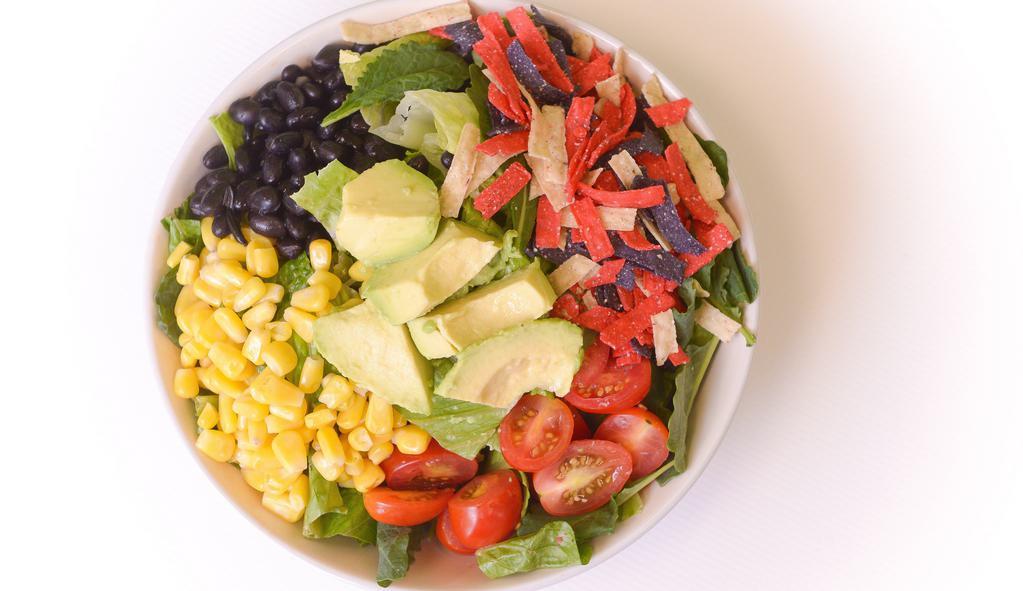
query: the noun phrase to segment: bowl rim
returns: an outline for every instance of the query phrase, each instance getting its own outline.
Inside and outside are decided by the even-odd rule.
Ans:
[[[208,117],[219,112],[240,95],[237,89],[252,71],[263,68],[281,52],[294,45],[330,21],[337,23],[356,12],[373,11],[381,13],[381,18],[394,18],[410,12],[394,11],[395,7],[408,5],[410,0],[375,0],[346,8],[319,19],[291,34],[264,52],[245,67],[212,100],[186,137],[169,167],[150,220],[157,236],[148,249],[141,249],[148,258],[145,264],[153,268],[144,290],[147,301],[145,320],[150,329],[148,349],[153,371],[159,376],[164,375],[157,343],[168,339],[153,323],[152,289],[166,270],[162,262],[166,257],[165,235],[159,222],[167,213],[167,204],[175,204],[180,197],[172,193],[175,182],[184,175],[190,161],[203,151],[200,140],[208,129]],[[730,403],[722,414],[727,416],[720,428],[704,445],[709,449],[702,461],[687,466],[685,482],[681,478],[663,488],[676,488],[668,499],[656,507],[646,506],[641,514],[644,523],[628,534],[618,532],[598,539],[599,549],[586,565],[540,570],[513,577],[523,582],[492,586],[504,589],[548,587],[587,571],[608,560],[645,535],[677,505],[699,479],[719,449],[730,427],[742,397],[756,346],[729,368],[729,373],[739,377]],[[351,583],[376,585],[375,581],[329,565],[296,547],[268,528],[240,504],[213,474],[207,460],[194,446],[194,425],[186,425],[175,418],[175,405],[185,401],[173,395],[164,378],[164,402],[183,442],[214,488],[257,529],[294,555],[324,571]],[[627,62],[634,62],[658,77],[666,95],[670,97],[686,97],[679,87],[648,59],[631,49],[619,38],[587,22],[540,3],[533,3],[549,20],[592,35],[598,44],[626,49]],[[743,250],[751,265],[757,266],[759,260],[751,216],[737,175],[730,160],[728,165],[729,179],[725,197],[729,209],[741,230]],[[704,138],[714,140],[715,136],[694,105],[688,112],[687,124]],[[759,311],[764,291],[761,286],[760,296],[745,308],[744,324],[755,332],[759,324]],[[450,3],[450,0],[416,1],[416,8],[421,10]],[[488,0],[493,4],[527,5],[510,0]],[[477,15],[480,9],[475,2],[469,1]],[[714,372],[713,362],[708,371]]]

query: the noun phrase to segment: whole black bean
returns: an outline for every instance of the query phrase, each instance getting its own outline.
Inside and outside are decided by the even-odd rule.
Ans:
[[[232,211],[227,211],[225,215],[229,229],[236,241],[243,245],[247,245],[248,241],[245,237],[241,229],[241,223],[238,214]]]
[[[198,217],[203,217],[211,215],[216,211],[223,207],[225,194],[226,191],[230,190],[230,186],[225,183],[217,183],[202,191],[195,194],[189,202],[189,206],[190,212]]]
[[[253,192],[261,186],[258,180],[249,178],[240,182],[235,189],[235,197],[245,199],[247,204],[249,198]]]
[[[346,148],[337,142],[329,141],[321,141],[314,153],[321,163],[325,164],[334,160],[340,160],[345,156],[347,152]]]
[[[368,133],[370,125],[365,120],[360,112],[357,112],[347,118],[349,127],[351,130],[359,134],[363,134]]]
[[[301,189],[304,184],[304,177],[300,174],[296,174],[286,179],[285,184],[289,195],[294,193]]]
[[[312,106],[307,106],[289,113],[286,118],[286,124],[289,129],[313,129],[318,126],[322,118],[322,114],[319,108]]]
[[[351,154],[344,163],[358,173],[362,173],[372,167],[376,162],[364,153],[359,151],[354,151]]]
[[[305,213],[305,210],[299,205],[289,196],[285,196],[281,199],[284,206],[284,210],[291,213],[291,214],[298,215]]]
[[[276,134],[269,137],[266,143],[266,148],[268,152],[279,156],[283,156],[289,153],[293,149],[301,146],[303,142],[303,137],[301,133],[297,131],[288,131],[282,133]]]
[[[212,229],[213,234],[219,238],[223,238],[230,234],[231,230],[228,223],[226,209],[218,212],[213,218]]]
[[[318,239],[332,240],[329,234],[323,226],[323,225],[318,222],[313,222],[313,228],[308,237],[310,241]]]
[[[202,162],[205,168],[212,169],[228,166],[228,159],[226,151],[222,144],[217,144],[210,148],[202,157]]]
[[[261,178],[265,184],[276,184],[283,177],[284,169],[284,161],[282,157],[271,153],[269,153],[264,156],[261,167]]]
[[[344,44],[334,43],[325,46],[317,52],[312,61],[313,65],[321,69],[332,69],[337,70],[339,66],[339,54],[340,50],[345,48]]]
[[[240,179],[237,172],[229,168],[223,167],[211,171],[205,174],[196,184],[194,189],[196,194],[201,193],[215,184],[236,184]]]
[[[296,175],[304,175],[315,169],[315,159],[311,151],[307,148],[298,148],[291,151],[288,156],[287,161],[288,168]]]
[[[407,164],[412,168],[423,174],[428,174],[429,168],[429,163],[425,157],[421,154],[420,154],[408,160]]]
[[[232,212],[242,212],[248,209],[249,201],[251,197],[251,187],[247,192],[242,192],[240,188],[234,190],[230,202],[225,204]],[[255,182],[252,178],[245,182],[252,181],[254,184]]]
[[[307,100],[307,103],[314,104],[321,104],[327,97],[327,91],[320,85],[312,81],[307,81],[299,84],[300,89],[302,90]]]
[[[305,250],[305,246],[302,242],[290,237],[286,237],[278,240],[275,245],[277,251],[280,258],[286,260],[291,260],[301,255]]]
[[[340,70],[335,70],[326,76],[323,81],[323,85],[330,91],[334,91],[345,86],[345,82],[343,74]]]
[[[363,138],[350,129],[344,129],[338,136],[338,142],[352,150],[361,150],[363,146]]]
[[[453,161],[453,154],[449,152],[445,151],[442,154],[440,159],[443,166],[449,169]]]
[[[305,216],[287,215],[285,217],[284,224],[287,231],[295,239],[304,241],[309,235],[312,230],[312,225]]]
[[[318,143],[319,141],[317,137],[315,132],[311,129],[304,129],[301,131],[303,138],[303,143],[301,147],[306,148],[312,149],[313,144],[314,142]]]
[[[250,212],[262,215],[270,214],[277,211],[280,207],[281,203],[281,196],[278,190],[271,186],[267,185],[256,189],[249,197],[249,204]]]
[[[343,87],[332,92],[327,101],[327,107],[331,109],[335,109],[339,107],[343,104],[350,92],[350,91],[347,87]]]
[[[357,43],[352,46],[351,50],[361,54],[375,49],[379,45],[371,44],[361,44]]]
[[[253,96],[256,102],[265,107],[268,106],[273,106],[276,102],[276,98],[274,92],[275,87],[279,82],[275,80],[272,80],[263,85]]]
[[[333,140],[337,134],[343,129],[343,122],[336,122],[326,126],[317,125],[315,132],[318,138],[324,140]]]
[[[295,84],[285,81],[281,81],[275,88],[274,93],[280,110],[285,113],[289,113],[304,106],[305,104],[305,95]]]
[[[257,233],[267,237],[276,238],[282,238],[287,232],[284,224],[278,216],[258,214],[249,216],[249,225],[251,229]]]
[[[282,69],[281,76],[282,81],[295,82],[304,73],[302,68],[296,64],[291,64]]]
[[[251,127],[246,127],[244,131],[244,140],[247,146],[257,143],[261,144],[263,139],[265,139],[266,132],[262,130],[258,124]]]
[[[235,155],[236,169],[239,174],[244,177],[251,177],[258,173],[259,169],[259,161],[257,157],[253,155],[252,149],[243,145],[236,149]]]
[[[368,156],[379,162],[394,159],[401,159],[405,154],[405,148],[390,143],[376,135],[368,134],[364,141],[364,150]]]
[[[339,68],[337,66],[330,68],[320,68],[314,64],[306,69],[306,74],[310,79],[318,84],[322,84],[322,80],[331,72]]]
[[[228,111],[229,116],[235,121],[245,126],[251,126],[255,124],[260,106],[258,102],[249,97],[245,97],[235,101],[229,106]]]
[[[286,124],[285,116],[281,113],[274,109],[268,107],[260,110],[257,121],[257,128],[268,133],[277,133],[285,130]]]

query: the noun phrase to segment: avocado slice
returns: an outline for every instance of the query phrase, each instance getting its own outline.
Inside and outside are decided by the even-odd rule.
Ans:
[[[314,344],[324,358],[339,369],[344,376],[384,398],[389,402],[416,413],[428,414],[431,409],[433,367],[419,353],[411,339],[406,326],[390,324],[369,301],[318,319],[314,325]]]
[[[503,330],[544,315],[552,308],[556,296],[546,276],[540,268],[537,261],[528,266],[474,291],[462,298],[443,304],[425,316],[413,320],[408,323],[411,336],[419,350],[427,359],[434,359],[452,356],[472,344],[492,336]]]
[[[342,190],[341,208],[335,230],[336,239],[339,245],[361,261],[370,265],[384,264],[408,257],[428,246],[435,236],[440,218],[439,197],[436,185],[427,177],[400,160],[388,160],[377,164],[346,184]]]
[[[559,319],[543,319],[529,322],[504,331],[497,335],[468,347],[459,354],[454,365],[436,388],[436,395],[503,408],[512,407],[523,394],[536,389],[551,391],[560,397],[568,393],[574,376],[581,364],[583,341],[582,330],[569,322]]]
[[[423,250],[403,260],[376,268],[362,286],[362,297],[372,302],[392,324],[403,324],[428,312],[456,292],[473,278],[501,249],[496,239],[460,222],[448,219],[442,222],[434,242]]]

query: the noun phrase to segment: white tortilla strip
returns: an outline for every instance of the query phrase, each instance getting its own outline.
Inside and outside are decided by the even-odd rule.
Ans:
[[[480,129],[474,124],[468,123],[463,126],[460,134],[458,144],[450,167],[440,190],[440,207],[442,215],[448,217],[458,217],[463,202],[469,191],[469,184],[472,178],[477,159],[476,147],[480,141]]]
[[[609,101],[617,106],[620,106],[620,93],[622,81],[621,77],[617,72],[606,79],[596,83],[595,88],[598,96]]]
[[[472,19],[469,3],[463,1],[440,6],[406,16],[387,22],[371,24],[352,21],[345,21],[341,23],[341,33],[346,40],[354,43],[367,44],[380,44],[407,35]]]
[[[740,230],[732,217],[725,209],[721,201],[707,201],[709,206],[716,211],[717,215],[715,221],[726,226],[733,239],[738,239],[740,236]]]
[[[724,188],[716,169],[690,129],[684,122],[665,126],[665,130],[671,140],[678,145],[685,161],[693,176],[700,193],[708,202],[721,199],[724,194]],[[642,94],[651,106],[656,106],[668,102],[659,81],[656,76],[652,76],[642,87]]]
[[[697,324],[716,336],[723,342],[729,342],[740,329],[741,325],[721,312],[707,301],[703,301],[700,306],[695,312],[694,319]]]
[[[581,179],[580,182],[588,186],[592,186],[603,171],[603,168],[597,168],[587,172]]]
[[[572,41],[572,53],[584,61],[589,61],[594,45],[594,40],[590,35],[578,31],[574,31],[571,33]]]
[[[656,364],[659,366],[664,364],[670,355],[678,352],[679,346],[677,341],[676,328],[673,314],[671,310],[666,310],[656,314],[651,317]]]
[[[635,228],[637,209],[631,208],[596,206],[597,211],[605,230],[612,231],[630,231]],[[569,207],[560,211],[561,219],[561,226],[567,228],[577,228],[579,226]]]
[[[609,101],[605,98],[599,97],[595,103],[593,111],[596,115],[601,116],[603,115],[603,111],[604,105]]]
[[[559,235],[558,248],[563,250],[567,247],[568,235],[568,231],[564,228],[559,228]]]
[[[552,163],[548,160],[527,154],[525,158],[542,190],[540,194],[545,194],[556,211],[562,211],[570,202],[569,196],[566,190],[567,178],[567,164]]]
[[[488,155],[476,153],[476,161],[472,176],[468,184],[467,190],[467,194],[471,194],[479,188],[481,184],[493,175],[503,163],[507,161],[510,157],[502,154],[492,155]]]
[[[616,51],[614,57],[612,67],[613,71],[620,75],[625,75],[624,69],[625,65],[625,52],[624,47],[619,47]]]
[[[650,233],[658,244],[667,252],[673,252],[673,250],[668,242],[657,227],[653,220],[652,221],[646,213],[639,213],[638,217],[642,222],[644,226]]]
[[[589,277],[600,269],[600,265],[581,254],[575,254],[554,270],[548,277],[551,285],[555,292],[559,296],[578,283]]]
[[[529,184],[529,199],[535,199],[544,194],[543,190],[538,181],[536,175],[532,175]]]
[[[630,188],[635,178],[643,174],[641,168],[631,155],[626,151],[622,150],[609,158],[609,165],[626,189]]]
[[[550,105],[540,108],[534,108],[529,132],[527,153],[531,156],[548,160],[557,163],[567,164],[568,160],[565,145],[565,111],[560,107]]]
[[[586,290],[582,297],[582,303],[584,307],[588,310],[598,306],[598,303],[593,295],[591,290]]]
[[[680,202],[681,198],[677,191],[677,186],[673,183],[666,183],[669,195],[672,201],[672,203],[677,205]]]

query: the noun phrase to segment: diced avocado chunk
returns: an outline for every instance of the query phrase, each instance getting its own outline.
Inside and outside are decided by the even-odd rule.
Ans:
[[[569,322],[559,319],[543,319],[529,322],[507,330],[467,348],[458,355],[454,365],[437,387],[436,392],[439,396],[505,408],[513,406],[523,394],[539,388],[561,396],[567,394],[581,362],[583,342],[582,330]]]
[[[338,244],[358,259],[369,265],[379,265],[405,258],[425,248],[435,238],[440,216],[438,191],[435,184],[427,177],[400,160],[389,160],[377,164],[346,184],[342,190],[341,209],[335,233]]]
[[[362,287],[363,297],[372,302],[392,324],[403,324],[428,312],[456,292],[473,278],[501,249],[496,239],[460,222],[447,219],[441,223],[434,242],[413,256],[375,269]]]
[[[427,359],[434,359],[453,356],[470,345],[490,337],[503,330],[540,317],[552,308],[556,296],[549,282],[537,262],[527,267],[478,289],[463,297],[440,306],[425,316],[413,320],[408,323],[411,336],[419,350]]]
[[[404,325],[394,325],[388,322],[369,301],[318,319],[314,325],[314,341],[317,349],[324,358],[340,370],[344,376],[394,404],[416,413],[429,413],[431,409],[433,370],[429,362],[419,354]]]

